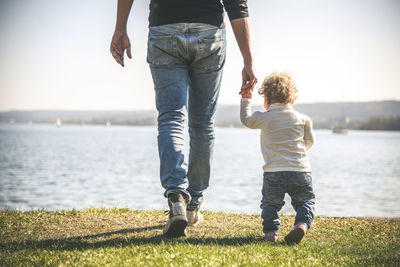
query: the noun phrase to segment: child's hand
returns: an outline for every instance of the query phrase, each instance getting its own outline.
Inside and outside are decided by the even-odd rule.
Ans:
[[[254,85],[250,84],[252,83],[248,83],[243,85],[240,92],[239,93],[242,97],[243,98],[250,98],[251,100],[252,96],[252,92],[254,88]]]

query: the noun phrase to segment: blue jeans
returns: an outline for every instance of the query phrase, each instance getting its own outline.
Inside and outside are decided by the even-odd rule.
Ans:
[[[221,84],[222,72],[225,61],[226,42],[225,37],[225,30],[208,24],[192,23],[178,23],[152,27],[149,30],[147,60],[150,66],[156,97],[156,107],[158,111],[158,144],[160,163],[160,179],[167,198],[170,193],[181,192],[188,202],[188,209],[197,209],[201,205],[204,190],[209,186],[210,168],[214,142],[214,116]],[[186,122],[186,117],[188,117],[190,144],[189,156],[187,170],[184,156],[184,130]]]
[[[262,211],[263,227],[264,233],[279,230],[280,222],[278,212],[285,203],[284,200],[285,193],[288,193],[291,198],[291,203],[296,212],[295,225],[298,223],[306,223],[310,229],[314,216],[315,194],[314,196],[312,185],[312,177],[310,172],[303,172],[281,171],[279,172],[265,172],[263,182],[261,207]]]

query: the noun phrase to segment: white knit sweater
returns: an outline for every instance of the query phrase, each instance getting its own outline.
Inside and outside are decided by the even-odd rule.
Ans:
[[[312,122],[309,117],[294,110],[292,105],[276,103],[271,105],[267,112],[256,112],[251,115],[251,99],[246,98],[242,98],[240,114],[241,122],[246,126],[253,129],[261,129],[261,133],[260,140],[262,153],[265,163],[263,167],[264,172],[289,171],[310,172],[311,168],[306,151],[314,144],[314,136],[312,128]]]

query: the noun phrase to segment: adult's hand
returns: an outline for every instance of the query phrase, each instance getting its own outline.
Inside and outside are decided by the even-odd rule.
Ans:
[[[247,65],[245,64],[242,71],[242,87],[240,92],[238,93],[241,94],[244,98],[243,94],[248,94],[251,88],[251,92],[258,81],[256,77],[255,76],[254,71],[252,65]]]
[[[129,38],[126,32],[122,32],[118,30],[115,30],[114,35],[113,35],[110,47],[110,51],[112,55],[118,64],[119,63],[123,68],[124,66],[124,58],[125,50],[127,55],[130,59],[132,58],[131,51],[131,47]]]
[[[246,84],[250,84],[252,88],[254,86],[258,81],[254,73],[254,71],[252,65],[247,65],[245,64],[242,71],[242,86]]]
[[[115,30],[112,39],[110,47],[110,51],[112,55],[118,64],[119,63],[124,68],[124,59],[125,49],[128,58],[132,58],[131,53],[131,47],[128,35],[127,34],[127,22],[132,5],[134,0],[118,0],[117,11],[117,18]]]

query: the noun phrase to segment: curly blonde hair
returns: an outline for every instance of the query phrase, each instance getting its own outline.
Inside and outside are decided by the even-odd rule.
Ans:
[[[297,97],[297,93],[298,91],[294,82],[289,74],[281,72],[281,73],[275,72],[265,78],[262,85],[258,90],[259,94],[263,95],[267,98],[268,104],[278,103],[287,104],[293,104]]]

